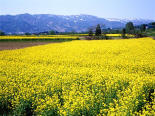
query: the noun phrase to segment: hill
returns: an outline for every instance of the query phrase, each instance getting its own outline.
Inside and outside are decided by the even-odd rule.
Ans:
[[[33,15],[29,14],[20,14],[18,15],[0,15],[0,30],[4,31],[6,33],[21,33],[30,32],[32,33],[37,32],[41,32],[45,31],[54,30],[60,32],[73,32],[71,31],[80,32],[87,31],[89,27],[94,27],[98,24],[105,25],[106,28],[119,28],[124,27],[125,23],[126,22],[130,20],[112,20],[101,18],[95,16],[89,15],[72,15],[68,16],[60,15],[42,14],[37,14]],[[141,24],[145,22],[140,20],[136,20],[135,24]],[[145,23],[147,23],[151,22],[151,20],[147,20]]]

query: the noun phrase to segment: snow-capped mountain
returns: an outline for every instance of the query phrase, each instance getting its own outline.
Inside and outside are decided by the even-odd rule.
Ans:
[[[115,19],[108,19],[100,18],[95,16],[89,15],[72,15],[68,16],[62,15],[42,14],[30,15],[32,14],[21,14],[19,15],[0,15],[0,30],[1,30],[7,33],[32,32],[30,33],[37,32],[41,32],[45,31],[54,30],[60,32],[70,32],[74,31],[76,32],[89,31],[87,30],[91,27],[96,27],[97,24],[100,24],[107,28],[121,28],[125,26],[126,22],[132,21],[133,23],[137,25],[145,23],[154,22],[151,20],[133,20]]]
[[[111,18],[105,18],[109,21],[116,21],[126,24],[128,22],[132,22],[135,24],[133,25],[147,24],[151,22],[155,21],[155,20],[148,19],[134,18],[125,19]]]

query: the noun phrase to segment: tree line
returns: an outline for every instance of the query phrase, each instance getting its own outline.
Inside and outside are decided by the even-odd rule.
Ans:
[[[121,29],[116,29],[118,30],[107,28],[109,29],[103,29],[105,30],[101,29],[101,28],[100,24],[97,25],[95,30],[95,32],[93,28],[91,28],[87,31],[89,32],[82,32],[84,33],[88,33],[89,37],[91,37],[95,35],[97,39],[98,38],[99,40],[99,38],[103,38],[107,39],[109,37],[106,37],[106,34],[110,34],[108,33],[115,34],[122,34],[122,38],[127,38],[126,34],[127,36],[127,34],[131,34],[135,36],[136,37],[141,37],[145,36],[146,26],[148,25],[144,24],[143,24],[139,26],[133,26],[135,25],[131,22],[128,22],[125,26],[125,28]],[[49,35],[64,34],[79,34],[75,32],[65,32],[61,33],[53,30],[49,31],[36,33],[33,34],[38,35]],[[2,36],[7,35],[4,32],[0,30],[0,36]],[[151,23],[148,24],[155,27],[155,22],[153,22]],[[32,35],[32,33],[29,33],[27,32],[23,35]],[[101,36],[103,37],[98,37]]]
[[[113,29],[102,30],[100,24],[97,25],[94,33],[92,27],[90,30],[89,28],[88,35],[91,37],[93,37],[93,39],[108,39],[108,37],[106,37],[106,34],[110,33],[121,34],[122,38],[130,38],[126,35],[129,34],[133,35],[133,37],[140,38],[138,37],[143,37],[145,36],[146,26],[148,25],[144,24],[143,24],[139,26],[133,26],[135,25],[131,22],[128,22],[122,30],[111,30]],[[149,23],[152,25],[155,23]],[[94,34],[95,36],[95,37],[93,36]]]

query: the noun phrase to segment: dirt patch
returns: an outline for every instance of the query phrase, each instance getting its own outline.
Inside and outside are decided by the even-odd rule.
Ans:
[[[34,46],[47,44],[52,43],[59,43],[57,42],[36,42],[38,41],[32,42],[27,41],[25,42],[26,41],[22,42],[15,42],[10,41],[6,42],[0,42],[0,52],[1,50],[5,50],[18,49],[28,47]]]

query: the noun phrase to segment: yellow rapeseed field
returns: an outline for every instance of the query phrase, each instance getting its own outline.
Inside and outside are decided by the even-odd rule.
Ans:
[[[155,91],[154,93],[155,85],[155,41],[151,38],[141,38],[139,39],[109,40],[94,40],[90,41],[85,40],[51,44],[44,45],[15,50],[8,50],[0,51],[0,113],[9,115],[35,115],[52,116],[57,115],[66,116],[103,116],[101,115],[113,116],[148,115],[153,116],[155,113]]]
[[[40,36],[32,35],[27,36],[21,35],[22,36],[16,35],[18,36],[0,36],[0,40],[24,40],[22,39],[26,40],[30,39],[35,40],[36,39],[37,40],[38,39],[45,40],[43,39],[47,40],[45,39],[51,40],[55,40],[60,39],[60,40],[64,39],[64,40],[68,39],[75,40],[79,38],[79,36],[64,35],[38,35]]]
[[[39,40],[37,39],[42,40],[76,40],[80,38],[78,37],[87,36],[89,35],[87,34],[73,34],[69,35],[37,35],[39,36],[35,35],[16,35],[18,36],[12,35],[0,36],[0,40]],[[111,37],[119,37],[122,35],[120,34],[106,34],[106,36]],[[126,36],[131,37],[133,37],[133,35],[127,35],[126,33]]]

